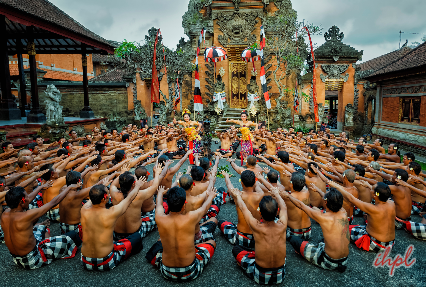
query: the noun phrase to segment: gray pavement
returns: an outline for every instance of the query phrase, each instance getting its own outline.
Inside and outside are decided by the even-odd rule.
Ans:
[[[254,282],[248,279],[237,265],[231,253],[232,245],[222,237],[220,230],[216,229],[215,235],[217,243],[216,251],[211,261],[199,278],[192,282],[186,283],[175,283],[167,281],[145,260],[145,254],[149,249],[159,238],[158,231],[154,231],[144,239],[144,249],[139,253],[109,272],[91,272],[83,270],[79,251],[75,258],[55,261],[51,265],[35,270],[25,270],[16,266],[13,262],[12,258],[4,244],[0,244],[0,286],[22,286],[27,283],[36,286],[101,286],[163,286],[167,285],[206,286],[256,286]],[[402,266],[396,270],[393,277],[389,277],[389,267],[373,268],[375,253],[361,251],[351,244],[347,271],[342,274],[335,271],[327,271],[310,264],[295,253],[291,245],[287,244],[286,278],[282,285],[295,286],[426,286],[426,253],[425,242],[414,239],[403,230],[396,230],[396,244],[391,254],[392,258],[399,254],[403,255],[409,245],[414,245],[415,249],[411,257],[417,260],[411,268],[407,269]],[[224,219],[236,223],[237,217],[234,204],[228,203],[222,206],[218,219]],[[319,243],[322,237],[321,229],[317,223],[312,221],[312,242]],[[52,224],[52,235],[60,235],[59,224]],[[230,179],[236,187],[241,187],[237,176]],[[224,179],[218,178],[216,184],[217,188],[225,185]],[[355,218],[355,224],[363,223],[362,218]],[[229,164],[225,160],[221,160],[220,166]],[[420,221],[420,217],[414,215],[413,220]],[[182,170],[188,166],[188,162],[183,165]],[[152,172],[152,165],[147,168]]]

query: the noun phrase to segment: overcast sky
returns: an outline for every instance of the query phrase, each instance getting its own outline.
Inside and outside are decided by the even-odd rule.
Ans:
[[[323,27],[325,32],[333,25],[337,25],[345,35],[344,42],[360,50],[364,50],[363,62],[397,49],[399,45],[399,31],[403,31],[402,38],[402,44],[407,38],[410,44],[415,41],[420,42],[422,37],[426,35],[426,0],[293,0],[293,8],[297,11],[299,21],[305,20]],[[141,41],[147,33],[147,30],[153,26],[161,29],[166,46],[174,49],[180,38],[185,36],[181,23],[183,14],[187,11],[188,0],[49,0],[54,4],[92,31],[109,40],[121,41],[125,39],[129,41]],[[324,41],[323,36],[317,36],[312,40],[321,45]]]

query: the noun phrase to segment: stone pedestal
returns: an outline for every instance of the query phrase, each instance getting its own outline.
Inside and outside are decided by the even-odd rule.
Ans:
[[[84,110],[84,109],[80,111],[80,118],[95,118],[94,112],[91,110]]]
[[[27,123],[45,123],[46,121],[46,117],[43,113],[39,112],[38,113],[30,112],[27,117]],[[20,111],[19,112],[20,114]]]

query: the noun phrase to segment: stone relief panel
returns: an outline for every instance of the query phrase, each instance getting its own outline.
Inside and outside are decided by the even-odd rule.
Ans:
[[[256,42],[258,36],[252,34],[255,29],[256,24],[260,21],[255,18],[259,17],[258,12],[220,12],[216,15],[217,23],[221,32],[224,34],[218,36],[218,41],[225,47],[232,45],[244,45],[248,46]]]
[[[349,74],[347,72],[344,76],[340,74],[343,74],[349,67],[349,65],[345,64],[325,64],[321,65],[322,70],[326,73],[326,75],[322,74],[320,76],[321,80],[324,82],[328,79],[343,79],[345,83],[349,78]]]

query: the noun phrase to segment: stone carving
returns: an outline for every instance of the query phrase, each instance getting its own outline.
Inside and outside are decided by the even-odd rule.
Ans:
[[[204,26],[208,31],[213,32],[213,22],[211,17],[204,18],[200,11],[204,7],[208,8],[212,4],[212,0],[190,0],[188,6],[187,12],[183,15],[182,20],[182,26],[186,35],[190,36],[190,34],[198,34]],[[208,15],[209,16],[211,15],[211,11]]]
[[[226,47],[230,45],[244,45],[249,46],[256,42],[258,36],[251,34],[255,29],[255,25],[259,22],[256,18],[259,16],[257,12],[221,12],[216,15],[217,20],[220,30],[224,34],[218,36],[218,40],[222,45]]]
[[[417,145],[424,146],[426,146],[426,136],[422,136],[417,134],[412,134],[404,132],[402,132],[398,130],[391,130],[384,127],[375,125],[372,129],[373,134],[398,140],[399,140]]]
[[[232,0],[233,3],[235,7],[235,10],[238,11],[239,9],[239,5],[241,1],[242,0]]]
[[[343,73],[349,68],[349,65],[345,64],[322,64],[321,66],[322,70],[326,73],[326,75],[322,74],[320,76],[321,80],[324,82],[328,79],[343,79],[345,83],[349,78],[349,74],[347,72],[345,76],[341,75]]]
[[[59,90],[53,85],[49,85],[46,90],[45,92],[46,100],[45,98],[46,116],[46,123],[49,125],[59,125],[64,124],[64,120],[62,115],[62,111],[63,107],[60,105],[61,99],[61,94]]]
[[[355,110],[352,104],[347,104],[345,108],[345,125],[346,127],[350,127],[354,126],[354,114]]]
[[[100,127],[101,131],[103,129],[107,130],[107,127],[105,123],[103,122],[101,122]]]
[[[342,58],[353,60],[362,60],[363,51],[358,51],[354,48],[350,46],[345,44],[342,42],[344,35],[337,26],[332,26],[328,31],[324,33],[324,37],[326,42],[321,46],[315,50],[315,57],[317,60],[326,59],[332,59],[337,62],[341,57]]]
[[[85,131],[84,126],[78,125],[77,126],[73,126],[72,129],[73,130],[76,132],[79,137],[83,137],[85,135]]]
[[[324,120],[325,110],[325,108],[322,103],[318,103],[318,116],[320,125]]]
[[[411,94],[426,93],[426,85],[420,85],[418,86],[403,87],[391,88],[387,88],[383,89],[383,95],[390,95],[407,94]]]
[[[222,66],[219,70],[219,74],[222,78],[225,74],[226,73],[224,68]]]

